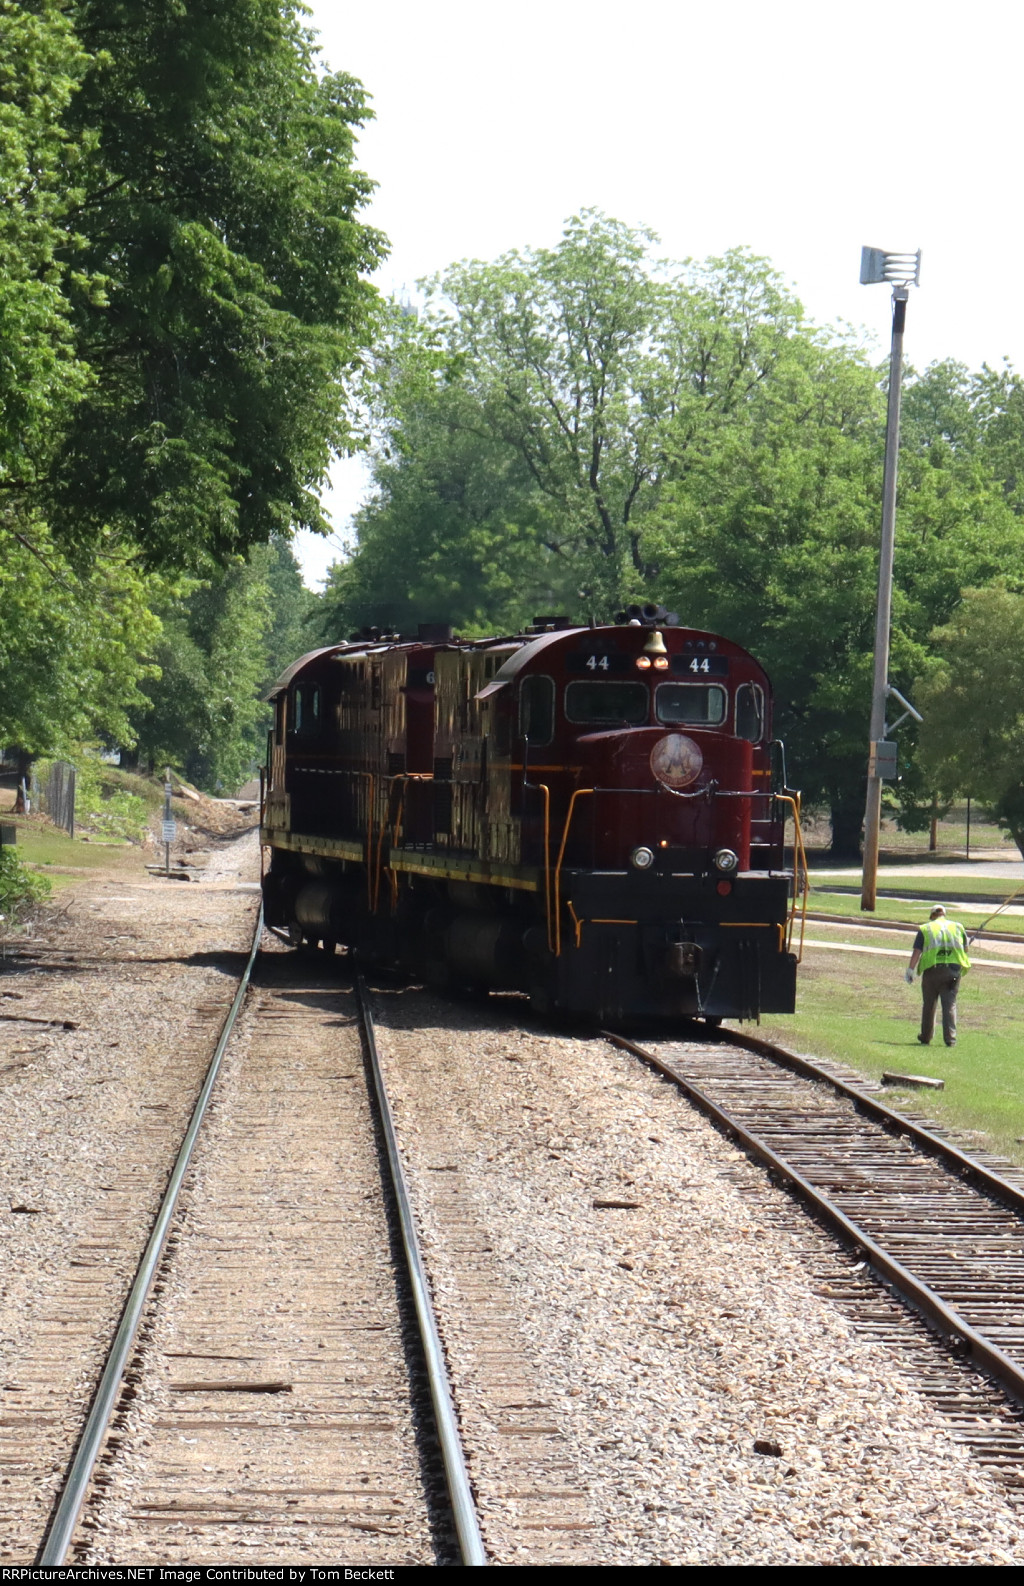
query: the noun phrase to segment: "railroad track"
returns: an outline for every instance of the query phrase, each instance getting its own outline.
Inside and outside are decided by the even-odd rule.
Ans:
[[[684,1091],[690,1101],[763,1165],[858,1255],[857,1271],[871,1272],[953,1350],[952,1377],[923,1364],[923,1388],[953,1424],[958,1436],[1024,1500],[1024,1175],[1007,1165],[969,1155],[922,1120],[896,1112],[835,1065],[817,1064],[755,1037],[724,1031],[717,1041],[637,1043],[613,1032],[605,1038],[656,1068]],[[898,1314],[878,1310],[877,1294],[856,1278],[847,1295],[873,1318],[880,1336],[893,1338],[898,1330]],[[971,1388],[960,1364],[969,1364],[983,1374],[982,1385]]]
[[[258,1546],[261,1560],[319,1562],[341,1550],[368,1563],[486,1563],[461,1452],[368,1014],[363,1019],[368,1060],[365,1066],[353,998],[324,967],[281,954],[263,955],[256,1005],[243,1014],[245,1061],[235,1063],[229,1088],[215,1086],[259,946],[258,923],[250,961],[223,1030],[37,1563],[218,1563]],[[394,1174],[390,1187],[381,1183],[381,1136]],[[396,1288],[396,1256],[404,1248],[407,1267]],[[177,1205],[191,1160],[190,1190]]]

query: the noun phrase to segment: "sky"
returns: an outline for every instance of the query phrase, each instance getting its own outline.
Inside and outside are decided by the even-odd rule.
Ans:
[[[1019,86],[1024,28],[1024,7],[987,1],[905,0],[897,7],[786,0],[658,3],[654,0],[520,0],[514,7],[459,0],[353,6],[345,0],[307,0],[326,64],[362,80],[376,113],[361,135],[357,159],[379,187],[363,217],[388,235],[392,252],[375,279],[383,292],[415,295],[415,282],[460,258],[491,259],[512,248],[554,246],[566,217],[587,206],[657,233],[664,258],[706,257],[742,244],[773,260],[817,323],[852,322],[880,355],[888,343],[890,312],[886,287],[858,285],[861,244],[922,251],[921,283],[908,308],[905,357],[917,366],[951,356],[974,368],[1009,360],[1024,367],[1024,319],[1017,298],[1022,224]],[[308,583],[315,587],[351,532],[348,519],[368,486],[361,461],[337,463],[325,503],[336,528],[331,541],[300,535],[295,547]]]

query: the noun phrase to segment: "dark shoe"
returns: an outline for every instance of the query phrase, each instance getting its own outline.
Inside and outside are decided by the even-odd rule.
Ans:
[[[917,1040],[920,1044],[928,1046],[930,1043],[930,1038],[926,1038],[919,1034],[918,1033]]]
[[[950,1048],[956,1045],[956,1040],[946,1040],[945,1045]]]

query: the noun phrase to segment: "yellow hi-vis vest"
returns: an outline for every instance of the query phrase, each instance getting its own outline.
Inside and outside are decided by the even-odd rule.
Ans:
[[[971,967],[966,948],[966,938],[963,928],[959,923],[940,918],[922,925],[921,929],[924,943],[922,954],[918,967],[920,974],[940,963],[959,966],[964,972]]]

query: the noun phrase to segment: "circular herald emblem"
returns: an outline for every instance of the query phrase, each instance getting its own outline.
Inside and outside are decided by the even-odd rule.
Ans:
[[[653,747],[650,757],[651,770],[656,778],[669,789],[680,789],[695,781],[703,768],[703,757],[699,746],[689,737],[680,733],[671,733],[661,738]]]

